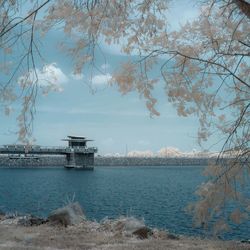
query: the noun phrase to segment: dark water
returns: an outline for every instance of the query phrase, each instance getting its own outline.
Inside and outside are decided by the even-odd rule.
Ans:
[[[204,179],[201,174],[204,168],[200,167],[151,167],[153,168],[131,167],[104,167],[102,168],[97,168],[93,171],[83,171],[60,169],[0,169],[0,209],[5,211],[29,213],[41,216],[47,216],[50,211],[61,206],[66,202],[74,197],[83,206],[86,216],[90,219],[100,220],[107,216],[113,218],[123,215],[136,216],[134,217],[144,218],[147,225],[160,228],[165,228],[175,233],[193,235],[209,235],[209,232],[205,232],[201,229],[192,227],[192,217],[183,210],[190,202],[195,200],[194,192],[197,187]],[[249,220],[222,237],[228,238],[241,239],[250,238],[250,224]]]

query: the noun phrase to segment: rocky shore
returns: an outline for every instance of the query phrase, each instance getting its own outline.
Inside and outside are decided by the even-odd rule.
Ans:
[[[145,225],[143,221],[137,219],[132,217],[122,217],[115,219],[105,219],[100,222],[96,222],[87,220],[79,204],[73,203],[61,208],[57,209],[50,214],[47,219],[38,218],[33,216],[20,216],[16,215],[0,214],[0,249],[8,250],[37,249],[35,250],[46,249],[50,250],[55,249],[90,249],[94,250],[103,249],[131,250],[157,249],[218,249],[250,249],[250,244],[231,241],[223,241],[188,237],[171,234],[165,231],[150,228]]]

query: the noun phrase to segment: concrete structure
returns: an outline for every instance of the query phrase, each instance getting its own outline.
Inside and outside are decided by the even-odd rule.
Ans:
[[[69,168],[76,168],[93,169],[94,163],[94,155],[97,151],[97,149],[95,148],[87,148],[87,142],[93,140],[89,140],[84,137],[76,136],[68,136],[68,138],[62,140],[67,141],[68,141],[68,147],[70,150],[70,152],[66,154],[67,162],[69,163],[64,167]]]
[[[36,145],[5,145],[0,148],[0,154],[2,154],[2,161],[0,161],[0,166],[3,165],[10,167],[12,166],[23,166],[21,167],[36,165],[46,166],[46,164],[54,166],[63,164],[67,168],[88,169],[92,170],[94,167],[94,155],[97,151],[97,148],[93,147],[87,147],[87,142],[92,140],[89,140],[84,137],[69,136],[63,141],[68,141],[68,147],[43,147]]]
[[[95,166],[206,166],[211,162],[216,162],[216,158],[205,158],[176,157],[122,157],[102,156],[98,156],[96,157],[95,158]]]

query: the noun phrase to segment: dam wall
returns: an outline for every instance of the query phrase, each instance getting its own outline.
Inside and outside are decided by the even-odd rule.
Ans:
[[[0,155],[0,166],[1,168],[8,167],[6,168],[13,167],[58,167],[62,167],[66,165],[67,164],[67,160],[65,155],[52,155],[54,156],[48,155],[43,155],[27,157],[20,157],[4,155]]]
[[[174,158],[166,157],[146,157],[148,158],[142,157],[105,157],[97,156],[99,157],[95,157],[95,166],[203,166],[208,165],[210,161],[211,161],[215,162],[215,158],[211,159],[212,158],[196,158],[178,157]]]
[[[140,157],[108,157],[98,156],[94,158],[85,156],[84,164],[92,164],[96,167],[109,166],[205,166],[211,163],[215,163],[217,158],[200,158],[178,157],[174,158],[166,157],[150,157],[146,158]],[[7,167],[63,167],[68,164],[68,160],[66,155],[34,155],[27,157],[16,157],[18,156],[0,154],[0,168]],[[83,162],[81,158],[75,160]],[[230,159],[223,159],[224,163]]]
[[[210,158],[185,158],[181,157],[175,158],[151,157],[152,158],[134,157],[106,157],[98,156],[94,158],[94,166],[98,167],[105,166],[199,166],[208,165]],[[62,167],[68,164],[67,155],[33,155],[26,157],[19,156],[13,155],[0,154],[0,168],[7,167]],[[93,164],[91,157],[85,157],[87,161],[92,161],[87,164]],[[215,159],[212,160],[215,161]]]

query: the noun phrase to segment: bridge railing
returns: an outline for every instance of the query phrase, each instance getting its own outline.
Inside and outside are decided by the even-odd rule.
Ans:
[[[33,146],[27,147],[23,145],[5,145],[1,147],[0,148],[0,153],[9,153],[16,152],[21,153],[19,152],[26,153],[50,153],[54,154],[58,153],[62,154],[63,153],[77,152],[82,153],[95,153],[97,152],[97,148],[95,147],[76,147],[72,148],[68,147],[60,147],[51,146],[53,147],[39,146]]]

